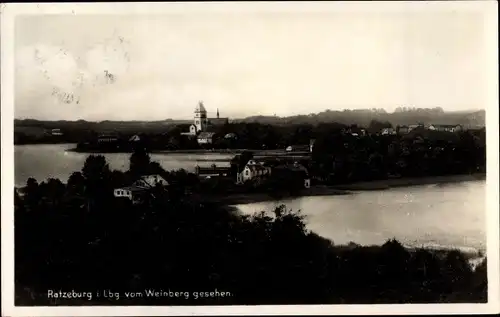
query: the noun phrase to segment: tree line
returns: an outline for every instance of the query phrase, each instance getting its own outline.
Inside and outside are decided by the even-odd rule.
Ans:
[[[467,131],[454,133],[416,129],[408,134],[402,136],[394,135],[376,135],[363,138],[358,138],[343,134],[338,131],[332,131],[317,139],[313,147],[311,165],[311,173],[327,179],[331,182],[340,183],[386,179],[390,177],[406,177],[437,176],[457,174],[485,173],[486,167],[486,133],[484,129],[475,132]]]
[[[240,128],[245,128],[245,124],[258,124],[265,127],[272,126],[316,126],[324,124],[334,124],[348,126],[353,124],[367,128],[371,125],[372,121],[383,122],[389,122],[393,126],[415,124],[419,122],[439,124],[459,124],[467,126],[478,127],[485,125],[485,111],[453,112],[445,112],[438,107],[429,109],[406,107],[399,107],[394,113],[388,113],[382,109],[369,109],[336,111],[328,110],[314,114],[284,117],[270,116],[257,116],[231,120],[233,124],[243,124],[243,126],[234,126],[231,132],[239,132]],[[129,137],[135,134],[143,134],[158,137],[166,133],[170,137],[176,133],[170,133],[172,129],[187,132],[192,120],[166,120],[145,122],[137,121],[122,122],[118,121],[111,121],[91,122],[83,120],[73,121],[44,121],[28,119],[14,121],[15,133],[15,144],[50,143],[72,143],[87,142],[97,135],[112,132],[125,137]],[[65,134],[55,137],[42,132],[51,129],[60,129]],[[278,133],[291,132],[293,128],[277,129]],[[249,130],[257,128],[250,125]],[[29,131],[39,129],[42,133],[38,131]],[[259,142],[259,147],[264,143]]]

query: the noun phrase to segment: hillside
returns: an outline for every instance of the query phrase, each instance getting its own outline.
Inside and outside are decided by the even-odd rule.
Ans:
[[[485,111],[453,112],[446,112],[433,109],[419,109],[389,113],[382,110],[362,110],[326,111],[314,114],[283,117],[271,116],[254,116],[241,119],[233,119],[232,122],[255,123],[277,125],[300,124],[315,124],[334,122],[345,124],[356,124],[362,126],[368,126],[371,120],[390,122],[393,126],[413,124],[420,122],[427,124],[461,124],[468,127],[480,127],[485,126]],[[191,120],[179,120],[169,119],[158,121],[107,121],[94,122],[82,120],[74,121],[46,121],[30,119],[15,119],[14,125],[16,132],[26,133],[26,127],[48,129],[60,128],[66,130],[92,130],[96,132],[118,131],[123,132],[148,132],[155,133],[167,130],[173,126],[190,124]]]
[[[415,124],[419,122],[427,124],[459,124],[472,127],[485,126],[485,111],[451,112],[447,112],[431,109],[417,109],[408,111],[388,113],[384,111],[366,109],[368,110],[354,110],[334,111],[328,110],[315,114],[282,117],[268,116],[255,116],[233,121],[248,122],[256,122],[264,124],[315,124],[332,122],[336,122],[344,124],[357,124],[363,126],[368,126],[371,120],[375,120],[383,122],[389,121],[393,126]]]

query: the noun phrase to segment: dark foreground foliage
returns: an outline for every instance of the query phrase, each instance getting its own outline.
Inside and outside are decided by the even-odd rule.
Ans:
[[[184,193],[183,188],[187,175],[169,173],[172,186],[168,195],[161,195],[141,205],[133,205],[127,200],[113,199],[111,190],[119,177],[126,177],[110,171],[102,157],[90,157],[80,173],[74,173],[66,185],[57,180],[50,180],[41,184],[30,178],[23,198],[16,194],[15,227],[15,281],[16,305],[185,305],[378,303],[485,302],[487,289],[486,260],[473,272],[464,254],[457,251],[439,252],[424,250],[409,250],[393,239],[378,247],[334,246],[332,242],[306,230],[304,219],[299,212],[288,211],[283,205],[273,211],[252,216],[243,216],[227,207],[216,204],[205,204]],[[73,293],[92,292],[92,298],[62,299],[49,298],[48,291]],[[138,174],[144,164],[155,167],[153,163],[134,158],[131,166]],[[148,291],[156,290],[164,293],[148,296]]]

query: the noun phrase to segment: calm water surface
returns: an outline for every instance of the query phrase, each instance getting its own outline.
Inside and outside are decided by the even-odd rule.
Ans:
[[[351,195],[320,197],[305,197],[274,202],[259,203],[236,206],[244,213],[252,213],[264,210],[270,211],[276,205],[284,203],[290,208],[296,210],[300,209],[306,216],[307,227],[322,236],[331,239],[337,244],[343,244],[351,241],[361,244],[380,244],[393,237],[409,245],[419,246],[424,245],[451,246],[461,248],[485,249],[486,236],[485,221],[486,204],[485,200],[486,190],[485,180],[443,185],[428,185],[377,191],[357,192]],[[37,145],[15,146],[15,178],[16,186],[23,186],[29,177],[34,177],[40,182],[50,177],[58,178],[65,182],[71,173],[81,169],[88,154],[69,152],[64,152],[75,145]],[[232,155],[214,154],[152,154],[152,160],[159,162],[166,170],[183,168],[192,171],[197,164],[203,165],[210,164],[207,160],[228,158]],[[113,153],[104,155],[112,169],[127,170],[130,154]],[[221,166],[225,163],[215,162]]]
[[[305,216],[309,229],[324,237],[331,239],[337,244],[345,244],[352,241],[363,245],[380,244],[391,238],[396,238],[407,245],[416,246],[454,247],[464,249],[485,250],[486,246],[486,187],[485,180],[452,184],[416,186],[377,191],[356,192],[351,195],[320,197],[304,197],[276,202],[259,203],[235,206],[244,213],[249,214],[264,210],[269,211],[279,204],[286,204],[288,209],[301,210]]]
[[[67,152],[64,150],[75,148],[75,144],[57,144],[55,145],[29,145],[15,146],[15,182],[16,186],[21,186],[25,185],[28,178],[33,177],[40,182],[49,178],[58,178],[65,183],[72,172],[81,170],[86,158],[89,154],[85,153]],[[151,159],[161,164],[161,166],[167,170],[177,170],[183,168],[193,172],[196,165],[205,166],[212,164],[209,160],[213,159],[215,164],[219,166],[228,166],[229,162],[215,162],[218,160],[232,157],[232,155],[214,153],[202,154],[152,154]],[[104,155],[111,169],[126,170],[129,168],[129,160],[130,154],[124,153],[108,153]]]

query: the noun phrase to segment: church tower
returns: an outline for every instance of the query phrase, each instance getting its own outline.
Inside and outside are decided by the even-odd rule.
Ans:
[[[195,109],[194,124],[196,127],[196,131],[199,132],[205,131],[207,126],[207,112],[204,106],[202,101],[200,101]]]

